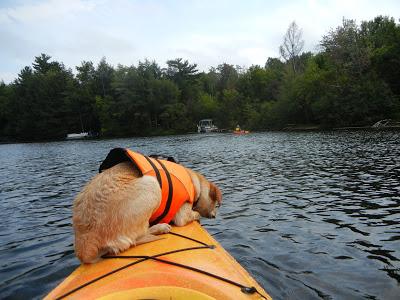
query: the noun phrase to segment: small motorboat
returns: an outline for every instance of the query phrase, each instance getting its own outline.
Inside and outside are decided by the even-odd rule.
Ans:
[[[218,131],[218,127],[213,124],[213,120],[211,119],[202,119],[204,120],[200,120],[197,126],[198,128],[198,133],[203,133],[216,132]]]
[[[66,139],[68,140],[72,140],[85,139],[90,137],[90,134],[87,132],[82,132],[80,133],[73,133],[67,134],[67,135]]]

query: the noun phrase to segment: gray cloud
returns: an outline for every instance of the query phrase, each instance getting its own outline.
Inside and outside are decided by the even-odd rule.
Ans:
[[[278,49],[289,23],[294,19],[302,30],[305,43],[305,50],[315,51],[320,39],[330,29],[340,25],[343,17],[355,19],[358,21],[370,19],[380,14],[389,15],[400,11],[400,4],[393,0],[383,0],[378,2],[355,0],[328,0],[324,1],[308,0],[284,2],[276,1],[183,1],[91,0],[53,0],[31,1],[5,5],[0,10],[0,80],[10,81],[11,73],[15,77],[23,66],[32,64],[34,56],[45,53],[73,68],[84,60],[91,60],[96,63],[102,56],[106,56],[108,61],[115,65],[119,63],[127,65],[134,64],[145,58],[152,59],[163,65],[167,59],[182,57],[198,64],[202,71],[223,62],[248,66],[252,64],[264,65],[268,57],[279,57]]]

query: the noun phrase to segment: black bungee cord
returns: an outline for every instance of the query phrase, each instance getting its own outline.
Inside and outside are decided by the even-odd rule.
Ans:
[[[223,281],[236,286],[240,288],[243,293],[248,294],[252,294],[256,293],[260,295],[263,299],[269,299],[262,294],[253,286],[246,286],[242,284],[206,271],[186,265],[166,260],[159,258],[161,256],[187,251],[202,249],[214,249],[217,247],[214,245],[209,245],[203,242],[177,233],[169,232],[168,234],[174,235],[183,238],[187,239],[202,245],[202,246],[184,248],[166,252],[157,254],[152,256],[114,256],[106,255],[101,258],[108,259],[138,259],[138,260],[116,269],[94,279],[84,284],[79,286],[68,292],[61,295],[56,298],[57,300],[62,299],[72,294],[81,289],[98,281],[115,273],[137,264],[148,260],[152,260],[186,269],[209,276],[216,279]]]

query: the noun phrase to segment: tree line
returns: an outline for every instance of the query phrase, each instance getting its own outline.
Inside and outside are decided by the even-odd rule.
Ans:
[[[9,84],[0,83],[0,141],[19,140],[63,139],[67,133],[87,131],[95,132],[107,137],[184,133],[194,131],[199,120],[211,117],[220,128],[233,129],[236,123],[249,130],[283,129],[289,124],[302,125],[312,125],[327,128],[370,125],[381,119],[400,119],[400,27],[393,18],[378,16],[372,20],[362,22],[359,26],[355,21],[343,19],[342,24],[322,37],[317,53],[302,52],[303,43],[301,31],[294,22],[290,25],[280,48],[281,58],[268,58],[264,66],[254,65],[247,69],[224,63],[200,73],[195,64],[180,58],[166,61],[166,68],[162,68],[154,61],[145,60],[136,65],[112,67],[104,57],[96,66],[90,61],[83,61],[76,69],[75,74],[61,62],[52,61],[50,56],[45,54],[35,57],[33,64],[22,69],[15,80]]]

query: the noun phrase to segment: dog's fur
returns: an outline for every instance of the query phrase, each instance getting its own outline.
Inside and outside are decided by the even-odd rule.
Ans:
[[[127,249],[132,246],[156,240],[159,238],[154,235],[168,233],[172,227],[168,224],[159,224],[149,227],[149,219],[159,206],[161,202],[161,190],[158,182],[153,176],[142,176],[139,171],[132,163],[123,162],[95,176],[83,189],[77,196],[74,202],[73,213],[73,225],[75,233],[75,253],[80,260],[85,263],[92,263],[97,261],[101,255],[108,253],[116,254]],[[201,174],[186,168],[191,178],[195,189],[195,205],[187,202],[180,208],[173,219],[173,223],[178,226],[183,226],[202,217],[214,218],[218,207],[222,199],[221,193],[217,186],[206,180]]]

